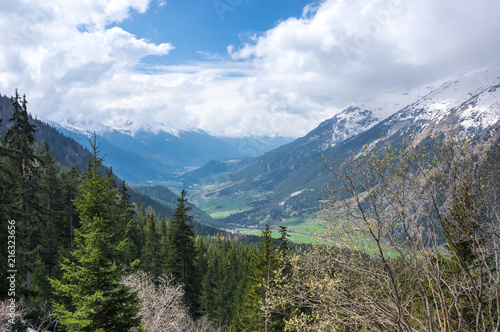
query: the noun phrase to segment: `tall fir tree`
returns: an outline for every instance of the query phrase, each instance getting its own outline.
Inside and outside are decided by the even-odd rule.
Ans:
[[[58,223],[58,219],[61,218],[62,212],[61,196],[62,186],[57,163],[50,150],[47,142],[45,142],[44,147],[41,152],[40,159],[42,162],[42,167],[40,183],[40,189],[38,193],[39,198],[41,215],[40,230],[40,253],[43,264],[47,265],[47,270],[50,272],[56,263],[56,259],[62,238],[59,236]]]
[[[79,228],[79,217],[73,202],[76,197],[78,190],[80,174],[78,169],[74,166],[64,173],[62,175],[63,186],[61,195],[63,203],[63,213],[66,217],[66,219],[58,224],[57,228],[60,234],[60,243],[63,251],[72,251],[74,248],[74,229]]]
[[[194,238],[195,234],[190,224],[194,218],[186,214],[192,209],[184,204],[187,202],[185,189],[183,190],[180,198],[178,198],[178,204],[171,218],[171,222],[167,233],[168,253],[166,264],[167,272],[171,273],[177,282],[183,285],[184,293],[183,300],[183,304],[188,307],[192,316],[197,316],[199,313],[199,298],[200,276],[198,271],[198,267],[195,261],[196,256],[196,252],[194,244]]]
[[[90,160],[87,172],[84,174],[79,194],[74,202],[80,217],[81,227],[75,231],[75,240],[76,248],[72,255],[74,260],[65,259],[61,266],[64,274],[60,280],[50,280],[55,293],[60,299],[54,303],[55,313],[59,316],[61,323],[70,331],[129,331],[139,326],[141,320],[139,314],[139,300],[137,294],[121,283],[125,270],[124,266],[117,264],[117,259],[122,256],[127,247],[128,238],[126,236],[128,225],[124,225],[121,217],[123,212],[118,210],[118,192],[112,177],[107,173],[103,176],[102,166],[103,159],[99,155],[99,146],[94,135],[94,141],[92,145],[93,154]]]
[[[9,239],[8,227],[12,228],[13,225],[8,224],[10,220],[15,220],[16,214],[18,214],[17,203],[12,191],[15,191],[17,187],[15,184],[16,177],[9,166],[7,165],[8,159],[11,153],[10,149],[7,148],[0,142],[0,228],[0,243],[2,243],[2,249],[0,253],[0,298],[3,299],[7,297],[8,289],[9,289],[7,276],[8,253],[7,246],[14,244],[11,242],[7,242],[16,239],[12,234]],[[0,119],[0,123],[4,120]]]
[[[27,111],[27,103],[25,94],[21,100],[17,89],[14,96],[10,98],[13,108],[13,115],[9,120],[10,126],[5,134],[5,141],[8,154],[8,162],[7,164],[13,177],[13,186],[10,190],[10,195],[14,196],[18,200],[14,205],[16,207],[9,218],[16,220],[17,236],[17,269],[24,278],[25,287],[23,289],[28,291],[31,287],[31,266],[33,266],[35,259],[36,240],[34,238],[37,234],[37,226],[36,203],[34,199],[36,192],[38,174],[37,165],[40,162],[35,153],[35,140],[34,135],[38,128],[29,122],[29,115]]]
[[[148,214],[145,233],[145,244],[142,249],[141,262],[141,268],[156,277],[160,274],[160,250],[161,252],[160,236],[156,229],[156,222],[154,212]]]
[[[245,297],[240,307],[239,326],[243,331],[276,331],[281,324],[280,318],[273,314],[270,308],[271,287],[273,286],[275,274],[278,266],[278,258],[276,254],[276,248],[269,225],[266,223],[265,227],[262,231],[260,241],[252,263],[252,269],[246,289]]]

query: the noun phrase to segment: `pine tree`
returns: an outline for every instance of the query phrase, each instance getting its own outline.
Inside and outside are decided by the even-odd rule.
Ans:
[[[156,225],[155,216],[153,212],[148,215],[145,233],[146,238],[145,243],[142,250],[141,265],[142,270],[150,273],[156,278],[160,273],[160,236],[156,229]]]
[[[190,224],[193,218],[187,214],[192,209],[186,205],[186,192],[183,190],[179,199],[178,197],[178,204],[171,218],[172,218],[167,234],[168,238],[168,254],[166,264],[167,268],[167,272],[171,273],[174,278],[178,283],[182,284],[184,289],[183,304],[189,307],[190,313],[194,316],[198,315],[199,307],[199,277],[198,268],[195,261],[196,253],[194,243],[194,238],[195,234]]]
[[[2,243],[2,249],[0,253],[0,298],[2,299],[7,298],[8,286],[7,272],[8,256],[7,245],[13,245],[7,242],[12,239],[13,241],[14,237],[9,238],[8,228],[10,220],[15,220],[18,213],[17,203],[15,199],[17,187],[14,180],[17,178],[7,164],[11,151],[0,143],[0,228],[0,243]],[[2,120],[0,119],[0,124]]]
[[[269,300],[270,292],[277,264],[277,258],[275,254],[275,250],[274,241],[271,235],[272,233],[267,223],[262,231],[261,237],[252,265],[252,274],[247,285],[247,290],[246,299],[244,299],[243,308],[244,312],[240,317],[240,324],[244,327],[244,331],[268,331],[272,330],[273,317],[269,308]]]
[[[14,109],[13,114],[9,121],[11,124],[5,135],[5,141],[8,154],[8,161],[7,165],[13,178],[10,194],[19,200],[13,204],[16,206],[9,218],[16,220],[17,235],[17,259],[20,263],[18,267],[25,279],[25,289],[29,290],[31,286],[31,268],[35,259],[35,250],[36,242],[32,237],[37,234],[37,225],[34,206],[35,206],[34,198],[36,191],[36,180],[38,177],[37,165],[40,160],[36,157],[34,144],[35,140],[34,135],[38,128],[29,122],[29,116],[27,110],[27,103],[25,94],[21,99],[16,89],[15,97],[11,97],[11,102]]]
[[[128,331],[140,325],[139,308],[139,302],[137,294],[121,283],[124,274],[125,268],[116,263],[117,259],[122,256],[127,246],[126,234],[128,225],[124,225],[120,217],[122,213],[116,209],[118,192],[112,178],[107,175],[103,176],[101,167],[103,160],[99,155],[99,147],[94,136],[92,157],[89,161],[88,171],[84,174],[80,192],[74,202],[80,217],[81,228],[75,231],[76,250],[72,253],[74,261],[67,259],[62,263],[63,277],[59,280],[50,280],[55,293],[60,299],[54,303],[54,309],[61,322],[70,331]]]

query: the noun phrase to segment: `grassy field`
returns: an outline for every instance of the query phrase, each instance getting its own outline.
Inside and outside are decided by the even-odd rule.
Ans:
[[[221,199],[218,195],[218,191],[225,188],[224,184],[212,185],[202,186],[191,189],[191,200],[212,217],[216,219],[221,219],[234,214],[251,210],[252,208],[251,203],[265,199],[271,192],[260,192],[256,190],[238,192],[228,197]],[[286,226],[290,235],[290,240],[297,243],[310,243],[317,242],[320,240],[312,234],[321,230],[314,218],[303,218],[297,217],[278,224],[271,227],[273,237],[279,237],[279,225]],[[230,230],[232,231],[250,235],[260,236],[262,231],[263,225],[252,227],[241,227]]]
[[[257,201],[264,199],[269,193],[264,193],[254,190],[236,193],[228,197],[222,199],[216,193],[225,187],[220,185],[218,186],[210,185],[208,186],[199,187],[191,189],[192,196],[191,200],[199,207],[202,209],[212,217],[216,219],[220,219],[238,213],[251,210],[251,203]]]
[[[290,241],[297,243],[304,243],[308,244],[313,243],[324,243],[325,241],[315,236],[315,233],[320,232],[323,228],[318,225],[315,219],[311,218],[295,218],[290,220],[271,227],[272,237],[277,238],[280,236],[279,231],[279,225],[286,226],[288,231],[290,235]],[[249,228],[239,227],[235,231],[246,234],[251,235],[255,235],[260,236],[262,231],[262,227],[253,228]]]

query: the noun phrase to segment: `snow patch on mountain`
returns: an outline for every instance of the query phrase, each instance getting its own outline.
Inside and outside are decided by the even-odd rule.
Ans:
[[[500,122],[500,64],[486,69],[462,73],[457,77],[444,83],[439,87],[413,103],[408,105],[385,121],[389,135],[402,129],[411,125],[414,132],[420,140],[429,135],[433,135],[443,132],[455,131],[467,135],[472,135],[493,127]]]
[[[326,133],[320,135],[311,137],[310,140],[317,139],[321,144],[320,150],[323,151],[340,143],[371,128],[403,108],[406,105],[411,103],[432,91],[433,87],[436,83],[432,83],[406,92],[396,91],[388,92],[376,99],[371,100],[351,106],[329,119],[325,121],[317,128]]]

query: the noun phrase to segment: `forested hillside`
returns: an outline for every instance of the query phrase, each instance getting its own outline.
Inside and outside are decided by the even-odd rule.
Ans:
[[[260,238],[222,232],[211,234],[209,226],[194,228],[196,219],[204,216],[193,214],[184,189],[174,204],[171,192],[163,187],[141,188],[157,200],[170,205],[174,212],[163,218],[153,207],[131,202],[128,186],[117,181],[110,169],[104,167],[99,143],[94,137],[85,170],[64,166],[56,160],[47,142],[38,142],[34,134],[40,129],[28,116],[26,99],[16,93],[11,100],[13,111],[1,136],[0,156],[1,242],[6,244],[1,252],[0,305],[0,327],[4,330],[24,331],[29,327],[39,331],[135,331],[141,327],[148,331],[435,331],[492,331],[500,324],[500,199],[500,148],[497,135],[467,138],[453,134],[428,137],[416,145],[406,137],[350,155],[341,165],[325,164],[334,184],[322,204],[317,245],[294,246],[288,241],[288,229],[281,225],[277,236],[265,225]]]
[[[264,297],[260,276],[265,276],[270,263],[287,244],[285,230],[281,241],[272,240],[269,231],[263,233],[267,242],[245,236],[222,233],[206,238],[200,234],[212,234],[213,228],[198,225],[191,215],[185,192],[178,198],[173,212],[162,218],[153,207],[131,202],[129,190],[124,182],[118,184],[110,169],[102,167],[103,158],[100,154],[98,141],[93,140],[86,167],[82,172],[75,166],[64,166],[56,160],[47,142],[36,141],[36,134],[40,129],[27,113],[27,100],[16,94],[10,101],[14,110],[9,118],[2,118],[2,123],[8,123],[1,135],[0,156],[1,240],[5,248],[1,252],[0,329],[23,331],[28,327],[41,331],[128,331],[143,325],[147,331],[212,331],[229,329],[244,330],[249,326],[259,326],[265,323],[260,314],[259,301]]]
[[[66,136],[48,124],[35,118],[28,114],[30,123],[34,124],[37,129],[34,135],[36,141],[34,145],[42,145],[46,142],[55,159],[63,166],[68,167],[75,167],[81,171],[86,170],[91,154],[88,149],[91,144],[91,140],[87,139],[85,147]],[[139,205],[151,206],[156,213],[167,218],[173,213],[175,206],[162,204],[150,196],[143,194],[127,184],[128,192],[131,201]],[[192,206],[193,210],[189,213],[202,217],[196,218],[194,224],[199,234],[208,235],[208,234],[215,235],[221,226],[214,220],[205,214],[195,206]],[[0,108],[3,121],[0,125],[1,131],[5,131],[9,125],[8,119],[12,118],[13,108],[10,99],[6,96],[0,96]],[[122,180],[113,175],[118,185],[122,184]],[[106,156],[104,156],[104,166],[106,163]],[[170,190],[171,196],[175,196]]]
[[[241,225],[253,226],[265,223],[277,224],[283,221],[298,218],[306,219],[317,212],[317,207],[323,198],[327,184],[336,186],[330,173],[324,166],[325,159],[332,162],[332,169],[338,167],[353,154],[360,155],[366,150],[391,146],[396,149],[403,139],[410,139],[415,146],[426,140],[453,133],[459,133],[464,136],[487,139],[500,132],[500,107],[498,101],[500,97],[500,64],[472,72],[465,73],[447,81],[435,89],[429,89],[425,94],[407,105],[401,104],[398,111],[384,119],[375,118],[373,109],[357,107],[349,107],[322,123],[306,135],[297,139],[293,142],[268,152],[249,162],[242,169],[228,175],[219,185],[202,188],[200,202],[204,199],[209,202],[224,202],[230,215],[220,220],[230,227]],[[245,198],[249,203],[243,211],[234,210],[232,205]],[[251,200],[244,194],[250,192],[255,193]]]

